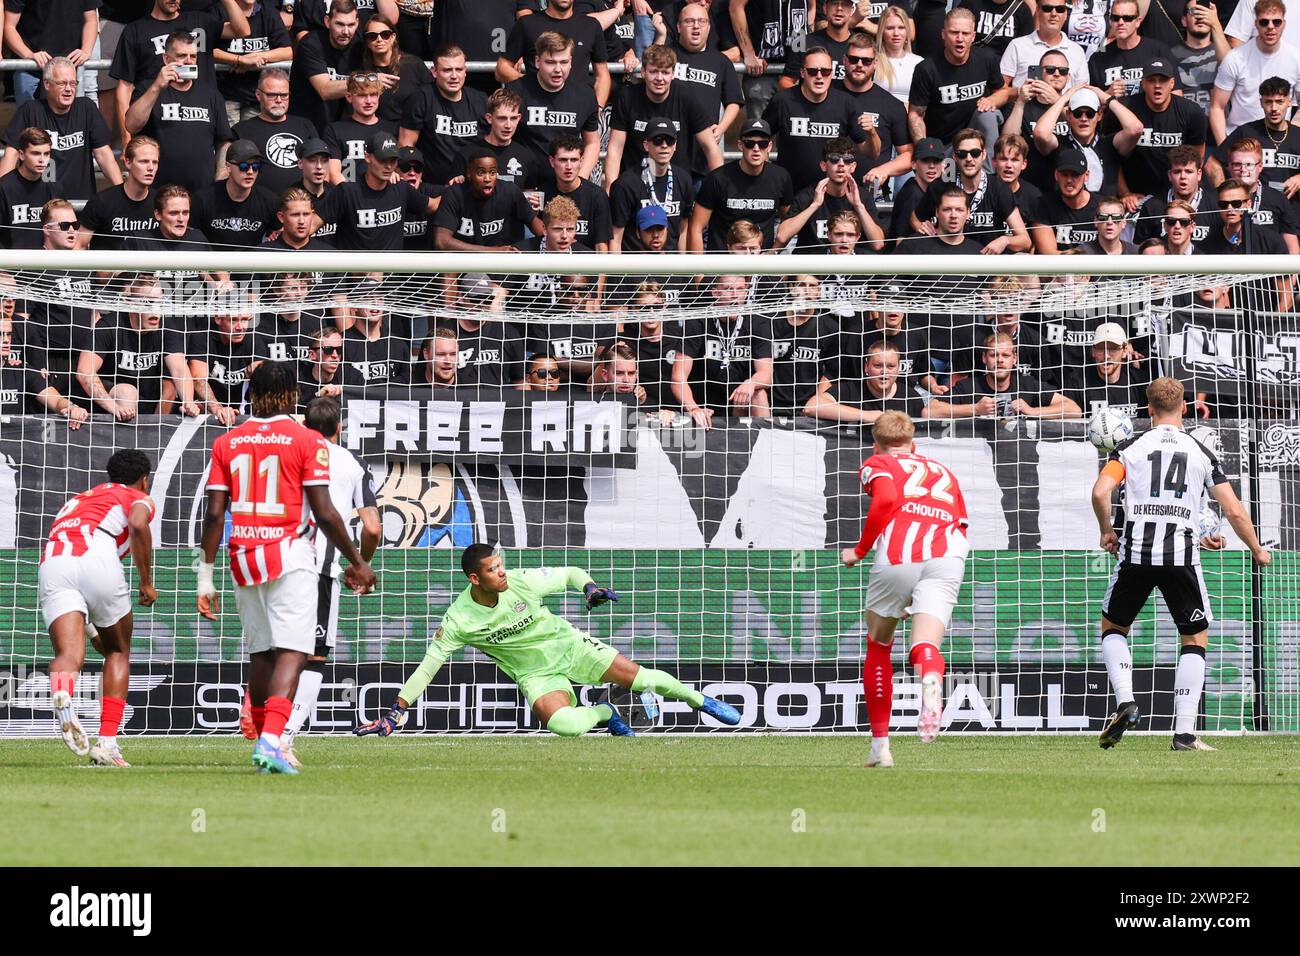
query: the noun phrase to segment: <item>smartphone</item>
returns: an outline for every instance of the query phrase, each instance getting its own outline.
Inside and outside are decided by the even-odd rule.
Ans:
[[[1042,81],[1044,77],[1043,69],[1041,65],[1038,64],[1028,65],[1027,72],[1027,80],[1037,80]]]
[[[198,78],[199,72],[197,64],[178,64],[175,69],[180,80],[194,80]]]

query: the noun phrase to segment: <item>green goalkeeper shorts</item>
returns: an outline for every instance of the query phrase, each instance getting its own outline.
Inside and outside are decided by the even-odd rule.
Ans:
[[[554,668],[518,676],[515,680],[530,706],[543,695],[561,690],[568,692],[571,707],[579,703],[572,685],[594,685],[600,683],[619,652],[614,648],[588,636],[575,632],[566,653],[558,660]]]

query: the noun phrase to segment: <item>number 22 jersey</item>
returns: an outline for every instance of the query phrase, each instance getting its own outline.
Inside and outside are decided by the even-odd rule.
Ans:
[[[228,491],[231,522],[229,545],[233,578],[238,586],[250,586],[269,582],[292,570],[315,570],[314,526],[304,490],[311,485],[329,486],[329,449],[323,437],[284,415],[268,419],[251,418],[214,441],[207,489]]]
[[[894,565],[919,562],[941,557],[965,558],[970,550],[965,531],[968,521],[964,499],[956,478],[944,465],[914,453],[900,454],[877,454],[867,459],[859,471],[864,491],[871,495],[873,482],[884,479],[893,482],[897,493],[897,505],[875,544],[875,563]]]

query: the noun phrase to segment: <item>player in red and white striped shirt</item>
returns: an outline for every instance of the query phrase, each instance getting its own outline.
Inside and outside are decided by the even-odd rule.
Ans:
[[[874,545],[876,555],[867,592],[868,641],[863,683],[873,738],[867,766],[893,767],[888,734],[892,703],[892,667],[889,653],[899,619],[911,616],[912,648],[908,659],[921,676],[921,704],[918,727],[923,743],[936,739],[942,718],[942,682],[945,664],[940,648],[963,578],[968,549],[966,504],[954,475],[944,465],[915,453],[913,421],[899,411],[883,413],[872,426],[876,452],[863,464],[860,474],[864,489],[872,498],[860,543],[841,552],[844,565],[851,566],[863,560]]]
[[[142,452],[125,448],[111,455],[105,469],[110,480],[74,497],[57,513],[42,555],[38,581],[42,610],[56,655],[50,666],[51,698],[62,738],[77,755],[89,755],[97,765],[127,767],[116,741],[129,687],[130,648],[133,626],[130,596],[122,563],[128,554],[135,559],[139,580],[139,604],[148,608],[158,599],[152,580],[152,535],[149,527],[156,508],[148,493],[151,462]],[[87,634],[104,657],[99,738],[92,748],[72,705],[76,681],[84,660]]]
[[[198,610],[213,621],[218,611],[213,564],[222,535],[227,506],[232,516],[229,546],[238,608],[250,654],[249,693],[254,722],[260,735],[252,761],[262,771],[297,773],[282,756],[279,738],[291,713],[293,696],[307,656],[314,651],[318,584],[313,540],[318,525],[350,565],[343,573],[344,582],[358,595],[374,587],[375,576],[359,553],[329,495],[329,451],[322,437],[291,418],[299,397],[295,367],[289,363],[263,362],[250,378],[249,398],[254,416],[215,441],[207,486],[208,501],[202,536],[203,561],[198,574]]]

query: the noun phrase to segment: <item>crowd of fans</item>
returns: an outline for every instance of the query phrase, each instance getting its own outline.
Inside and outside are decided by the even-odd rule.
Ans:
[[[16,113],[2,133],[0,243],[11,249],[230,250],[606,253],[1103,254],[1300,253],[1300,132],[1289,122],[1300,77],[1300,26],[1291,32],[1283,0],[967,0],[898,6],[866,0],[547,0],[5,0],[4,47],[41,69],[15,75]],[[428,286],[428,315],[388,312],[380,280],[363,299],[301,309],[321,275],[283,272],[267,278],[255,304],[181,322],[163,304],[174,280],[228,283],[225,273],[117,275],[134,308],[112,314],[75,305],[104,275],[66,272],[61,304],[7,298],[0,322],[0,414],[59,412],[75,427],[91,412],[126,420],[156,412],[235,418],[250,368],[267,358],[301,363],[304,400],[354,387],[470,387],[617,394],[662,418],[707,426],[715,416],[802,416],[865,423],[889,409],[929,418],[992,416],[1085,417],[1104,404],[1131,406],[1160,361],[1150,336],[1104,316],[1063,329],[1023,306],[989,323],[842,305],[871,297],[869,282],[795,274],[778,280],[562,274],[552,276],[449,275]],[[1277,312],[1294,308],[1292,281],[1280,278],[1261,293]],[[1199,414],[1234,414],[1211,390],[1197,389]],[[1231,310],[1232,290],[1198,291],[1197,305]],[[674,316],[684,302],[708,304],[707,319]],[[513,321],[563,312],[565,321]],[[1018,288],[1022,304],[1043,290]]]

